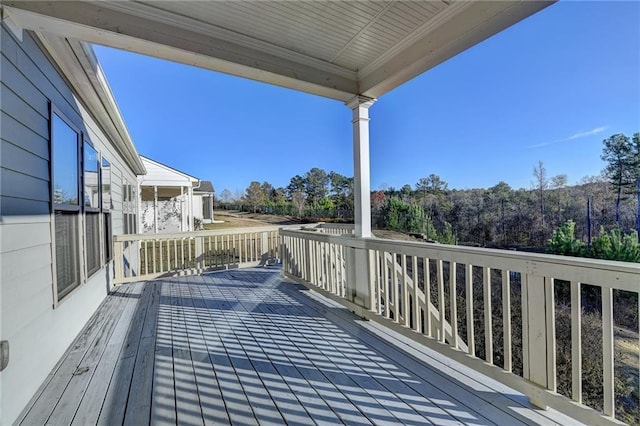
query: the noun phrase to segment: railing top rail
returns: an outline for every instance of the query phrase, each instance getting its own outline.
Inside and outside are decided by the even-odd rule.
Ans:
[[[248,227],[230,228],[211,230],[171,233],[157,233],[135,234],[120,234],[114,236],[114,241],[119,242],[165,240],[174,240],[201,237],[227,235],[276,231],[283,229],[287,229],[298,230],[306,228],[312,229],[321,224],[318,223],[311,223],[307,224],[281,225]]]
[[[282,230],[281,235],[312,239],[317,241],[332,242],[350,247],[399,253],[415,256],[438,259],[464,264],[509,270],[541,276],[549,276],[559,279],[574,280],[579,282],[635,292],[640,292],[640,264],[625,262],[536,253],[520,252],[508,250],[466,247],[432,243],[393,240],[374,238],[355,238],[351,236],[342,236],[295,230]]]
[[[137,234],[122,234],[114,236],[115,242],[134,241],[167,240],[201,237],[220,235],[252,233],[270,231],[278,231],[282,226],[264,226],[262,227],[254,227],[232,228],[223,229],[173,233],[159,233]]]
[[[321,228],[326,228],[345,229],[354,229],[355,225],[354,224],[336,223],[318,223],[316,227]]]

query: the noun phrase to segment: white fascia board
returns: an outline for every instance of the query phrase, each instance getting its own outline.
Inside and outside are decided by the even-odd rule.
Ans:
[[[95,71],[98,67],[97,63],[92,63],[96,57],[88,56],[86,49],[77,42],[75,48],[69,40],[53,35],[37,32],[36,34],[71,86],[74,92],[92,116],[131,169],[137,176],[147,173],[118,109],[112,94],[106,83],[106,79],[97,75]]]
[[[190,187],[193,183],[187,180],[182,181],[176,180],[148,180],[143,178],[138,185],[141,187],[154,187],[154,186],[166,188],[167,187],[173,187],[177,188],[184,187]]]
[[[376,98],[484,40],[514,24],[553,4],[557,0],[545,1],[533,1],[506,0],[500,1],[454,2],[437,17],[423,26],[420,30],[406,39],[358,73],[361,93],[366,97]]]
[[[141,3],[117,2],[112,3],[79,1],[73,2],[51,2],[3,1],[3,5],[14,21],[23,28],[51,33],[92,43],[108,46],[268,83],[342,101],[350,99],[358,92],[357,72],[333,64],[238,34],[231,33],[219,28],[172,15]]]

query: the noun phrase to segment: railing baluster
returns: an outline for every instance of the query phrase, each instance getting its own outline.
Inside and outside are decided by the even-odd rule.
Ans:
[[[178,263],[177,258],[178,260],[177,243],[177,239],[174,239],[174,253],[173,264],[173,268],[169,268],[172,269],[178,269]]]
[[[149,272],[148,253],[148,241],[145,241],[144,245],[144,249],[145,267],[145,275],[150,273]]]
[[[445,315],[445,304],[444,285],[443,262],[441,259],[438,259],[437,264],[437,275],[438,307],[439,315],[438,334],[438,338],[441,342],[445,342],[446,338],[445,333],[445,324],[446,320]]]
[[[512,341],[511,318],[511,304],[510,271],[502,269],[502,291],[503,325],[504,364],[504,370],[510,372],[512,371]]]
[[[545,301],[546,307],[545,311],[546,319],[547,357],[547,387],[555,393],[557,390],[556,352],[555,313],[555,296],[554,292],[555,282],[555,278],[550,278],[545,281]]]
[[[431,311],[430,313],[431,307],[430,272],[430,259],[424,256],[423,261],[423,272],[424,282],[425,304],[425,309],[424,313],[425,321],[425,329],[423,329],[423,333],[432,338],[432,330]]]
[[[450,307],[450,314],[451,336],[452,334],[451,342],[451,346],[457,349],[458,347],[458,333],[457,310],[457,278],[456,263],[450,260],[450,275],[449,279],[450,285],[449,289]]]
[[[401,257],[402,275],[402,315],[403,321],[405,326],[409,326],[410,317],[409,316],[409,294],[408,283],[407,262],[406,255],[402,253]]]
[[[330,253],[331,259],[330,257],[331,265],[331,292],[336,295],[337,283],[337,278],[336,255],[336,245],[331,243],[330,248]]]
[[[394,308],[393,314],[394,312],[393,318],[395,322],[399,322],[399,304],[400,306],[399,299],[399,288],[398,290],[399,285],[398,274],[396,266],[397,266],[397,254],[394,252],[392,255],[392,263],[393,285],[392,300]]]
[[[418,258],[414,255],[412,258],[412,269],[413,291],[413,330],[420,331],[419,322],[420,304],[419,291],[418,268]]]
[[[612,288],[602,287],[602,320],[603,354],[603,366],[604,412],[605,415],[613,417],[615,413],[614,376],[614,346],[613,323],[613,292]]]
[[[391,255],[385,251],[383,254],[383,260],[384,290],[385,315],[386,318],[390,318],[390,289],[390,285],[389,269],[387,259],[387,254]]]
[[[582,311],[581,296],[581,283],[576,281],[571,281],[571,316],[572,362],[572,399],[578,403],[582,403],[582,360],[581,315]]]
[[[315,242],[316,258],[316,267],[317,283],[320,287],[324,289],[323,271],[322,252],[323,247],[321,242],[317,241]]]
[[[191,244],[193,241],[193,239],[192,238],[188,238],[187,240],[189,251],[189,255],[188,266],[189,268],[193,267],[191,266],[193,261],[193,255],[191,249]]]
[[[381,258],[380,260],[381,252],[377,250],[375,252],[375,265],[376,269],[375,290],[374,294],[375,298],[375,304],[371,307],[375,307],[375,312],[380,315],[382,314],[381,305],[381,300],[382,294],[381,290],[382,282],[382,277],[383,273],[381,267]]]
[[[208,244],[207,257],[206,255],[207,261],[207,267],[209,267],[209,268],[213,265],[212,258],[212,257],[211,236],[208,236]]]
[[[260,246],[258,242],[258,233],[254,233],[254,239],[253,237],[254,247],[254,256],[253,261],[255,262],[259,260],[260,259],[260,255],[259,250],[260,252]]]
[[[323,273],[324,287],[329,293],[331,289],[330,282],[330,260],[328,243],[323,242],[322,245],[323,269]]]
[[[469,263],[466,266],[465,282],[466,286],[465,290],[466,306],[467,343],[468,349],[468,354],[475,357],[475,344],[474,321],[473,294],[473,265]]]
[[[154,274],[158,272],[157,269],[156,243],[156,240],[153,240],[152,243],[152,256],[153,268],[153,272]]]
[[[485,359],[489,364],[493,364],[493,346],[492,323],[492,314],[491,291],[491,267],[484,267],[483,270],[484,312],[485,350]]]

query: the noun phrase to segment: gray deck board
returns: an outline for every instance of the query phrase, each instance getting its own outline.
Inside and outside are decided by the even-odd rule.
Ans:
[[[122,343],[121,351],[108,387],[98,420],[98,424],[105,425],[122,424],[125,416],[131,382],[132,381],[137,352],[140,344],[142,328],[147,311],[150,299],[151,287],[145,286],[140,294],[133,317],[131,321],[130,327]]]
[[[338,304],[282,278],[278,269],[253,268],[218,272],[199,276],[170,278],[124,286],[109,295],[22,414],[22,424],[135,425],[155,424],[222,425],[318,424],[381,425],[406,424],[411,425],[574,424],[561,415],[532,408],[526,398],[376,324],[361,321]]]
[[[107,392],[111,380],[122,349],[122,344],[129,330],[132,318],[137,306],[138,299],[144,286],[140,283],[128,287],[128,292],[119,293],[119,297],[124,297],[122,314],[118,320],[117,324],[107,344],[101,359],[89,384],[86,389],[74,418],[72,424],[79,426],[97,423]]]
[[[104,315],[96,313],[85,326],[78,337],[67,351],[65,355],[57,364],[39,391],[35,400],[41,401],[37,404],[29,404],[29,410],[24,412],[17,423],[25,425],[35,425],[49,423],[52,415],[62,413],[67,419],[66,423],[70,423],[77,408],[74,398],[82,395],[82,390],[77,388],[77,381],[69,387],[75,375],[78,375],[81,363],[89,351],[100,350],[100,343],[104,342],[104,327],[117,317],[118,301],[114,298],[108,298],[100,305],[100,310]],[[95,346],[94,342],[99,336],[103,337]],[[82,369],[83,373],[90,370]],[[120,291],[128,291],[127,288]],[[69,398],[70,393],[74,395]]]

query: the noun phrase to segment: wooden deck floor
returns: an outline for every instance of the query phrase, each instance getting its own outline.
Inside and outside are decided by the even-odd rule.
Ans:
[[[346,424],[477,425],[578,424],[554,412],[533,409],[525,397],[401,337],[372,322],[361,321],[339,305],[282,278],[278,269],[242,269],[189,277],[174,278],[121,286],[106,300],[25,409],[19,421],[23,425],[158,424],[235,424],[239,425],[270,424]]]

